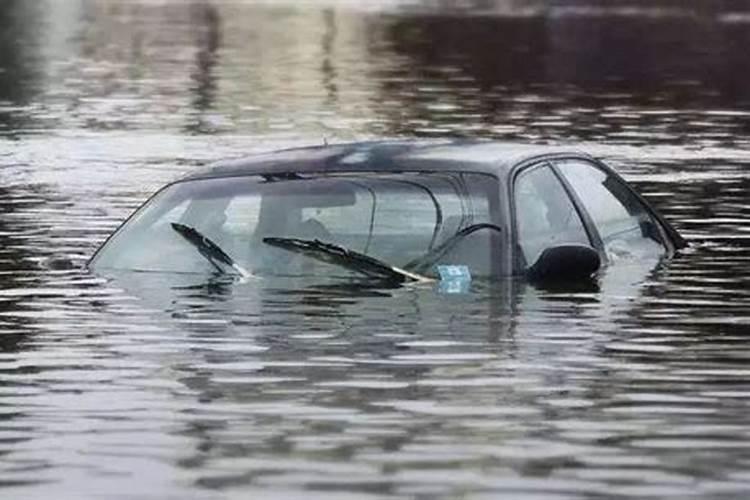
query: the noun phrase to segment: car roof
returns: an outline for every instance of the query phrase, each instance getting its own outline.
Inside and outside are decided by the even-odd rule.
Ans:
[[[438,171],[458,171],[500,174],[507,173],[516,165],[532,160],[556,156],[568,156],[589,157],[579,151],[559,146],[471,140],[445,140],[429,141],[412,140],[408,141],[374,141],[295,148],[260,154],[216,163],[204,170],[192,174],[181,180],[229,177],[248,175],[276,175],[333,172],[394,172],[415,170]]]

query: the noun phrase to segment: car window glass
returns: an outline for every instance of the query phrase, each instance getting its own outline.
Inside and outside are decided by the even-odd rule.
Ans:
[[[330,241],[334,239],[337,243],[359,251],[364,251],[369,230],[372,219],[373,205],[372,196],[363,188],[355,192],[353,203],[345,206],[332,206],[302,207],[301,212],[301,221],[312,231],[314,227],[320,234],[299,235],[301,236],[316,237]]]
[[[254,232],[257,226],[260,203],[260,196],[249,195],[247,196],[234,196],[229,202],[225,210],[226,219],[223,225],[224,230],[230,234],[238,237],[244,234]]]
[[[427,177],[423,179],[398,177],[388,177],[357,180],[356,202],[348,206],[324,207],[307,207],[302,209],[302,221],[314,221],[326,230],[327,240],[390,262],[405,262],[423,255],[436,242],[442,219],[462,213],[457,194],[446,190],[447,185],[435,186],[435,181]]]
[[[541,166],[521,175],[515,183],[515,202],[518,242],[528,265],[533,264],[544,249],[556,245],[567,243],[591,244],[583,224],[572,202],[560,181],[549,166]]]
[[[259,274],[339,274],[348,272],[340,266],[317,271],[322,265],[306,256],[270,246],[263,240],[269,237],[317,240],[342,246],[374,257],[396,266],[402,266],[421,257],[462,228],[474,223],[491,222],[489,197],[499,193],[496,180],[491,175],[444,173],[355,174],[325,175],[294,179],[266,179],[255,177],[203,179],[175,183],[156,195],[115,234],[95,259],[95,265],[106,268],[154,271],[211,272],[214,266],[173,228],[173,222],[193,228],[216,244],[242,266]],[[488,275],[492,267],[491,233],[484,231],[456,246],[447,263],[464,264],[470,267],[473,275]]]
[[[570,160],[557,163],[558,168],[575,191],[598,230],[609,258],[613,260],[626,257],[643,257],[648,255],[661,254],[664,250],[659,232],[655,223],[645,207],[625,184],[615,177],[587,162]]]
[[[436,209],[428,194],[415,187],[406,185],[397,185],[388,190],[381,189],[382,193],[378,197],[378,202],[375,213],[375,233],[381,235],[370,248],[370,252],[379,258],[395,262],[400,259],[393,253],[402,251],[400,241],[412,240],[410,247],[410,255],[405,256],[407,261],[424,254],[428,249],[434,233],[437,222]]]

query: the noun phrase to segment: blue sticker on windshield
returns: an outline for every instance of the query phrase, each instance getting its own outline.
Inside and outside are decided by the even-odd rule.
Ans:
[[[439,288],[442,293],[468,293],[471,282],[471,275],[468,266],[464,265],[438,265],[436,268],[440,278]]]

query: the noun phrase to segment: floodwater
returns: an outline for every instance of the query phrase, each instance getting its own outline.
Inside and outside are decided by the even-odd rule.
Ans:
[[[499,498],[741,498],[750,495],[750,232],[750,10],[732,2],[668,1],[464,1],[211,1],[3,0],[0,4],[0,496],[4,498]],[[641,189],[692,243],[675,261],[609,270],[598,289],[567,292],[538,290],[517,282],[479,286],[465,295],[445,295],[429,288],[357,289],[266,282],[240,285],[125,275],[109,280],[81,269],[87,258],[132,209],[163,183],[210,161],[284,147],[386,137],[447,137],[451,136],[570,143],[609,161]]]

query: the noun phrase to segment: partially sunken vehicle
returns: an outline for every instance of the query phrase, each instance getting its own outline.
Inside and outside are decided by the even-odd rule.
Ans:
[[[146,272],[233,274],[243,279],[270,277],[322,276],[338,279],[364,278],[397,283],[443,280],[465,282],[521,275],[532,280],[577,280],[590,278],[604,266],[620,261],[673,255],[686,244],[677,232],[611,168],[588,155],[552,147],[483,142],[454,141],[438,143],[402,142],[373,142],[291,149],[223,163],[165,186],[134,213],[98,250],[88,264],[94,270],[128,270]]]

